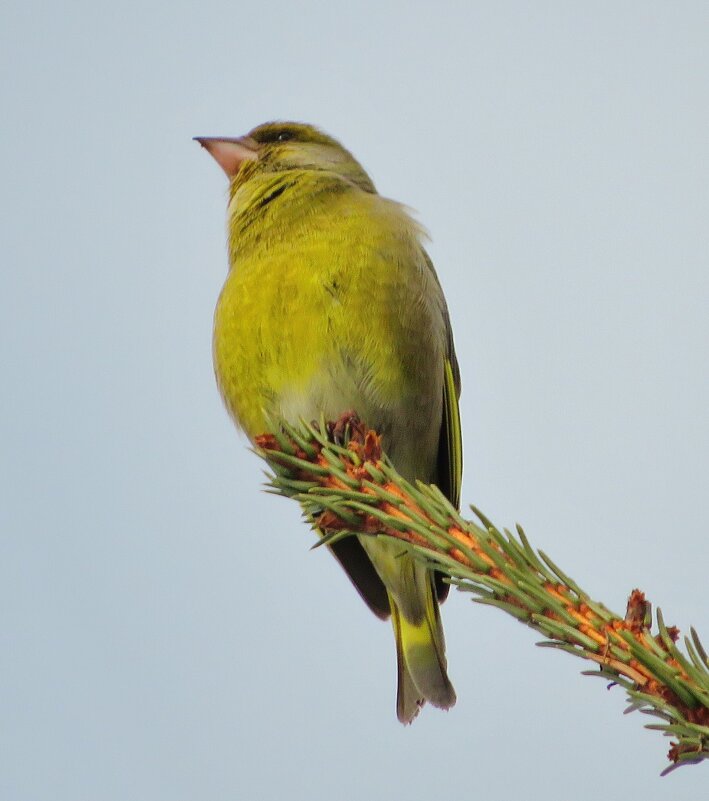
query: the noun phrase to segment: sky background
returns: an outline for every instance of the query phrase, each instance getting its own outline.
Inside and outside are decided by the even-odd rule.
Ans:
[[[444,608],[450,672],[460,700],[449,714],[426,708],[410,729],[395,721],[395,648],[390,628],[370,615],[328,553],[316,550],[295,504],[262,493],[262,467],[222,409],[211,367],[211,313],[225,274],[225,176],[190,137],[240,134],[266,119],[295,119],[316,123],[345,143],[369,170],[381,192],[411,205],[432,235],[431,254],[448,298],[463,379],[464,502],[477,504],[502,527],[521,522],[529,536],[596,598],[622,613],[629,590],[639,586],[684,633],[692,623],[708,641],[706,508],[709,447],[709,231],[709,7],[706,3],[416,2],[13,2],[1,11],[0,362],[0,795],[4,801],[202,801],[287,799],[575,798],[696,799],[706,793],[708,766],[687,768],[659,780],[669,742],[642,727],[647,718],[623,714],[624,694],[578,674],[584,664],[535,646],[536,633],[454,591]]]

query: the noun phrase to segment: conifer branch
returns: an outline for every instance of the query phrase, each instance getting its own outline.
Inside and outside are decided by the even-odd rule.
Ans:
[[[539,646],[554,648],[595,663],[599,668],[583,672],[624,687],[630,700],[626,712],[637,710],[660,720],[647,726],[675,739],[668,752],[669,765],[664,774],[681,765],[697,763],[709,757],[709,658],[693,628],[684,640],[686,655],[677,647],[678,628],[666,626],[659,608],[656,615],[657,633],[652,635],[652,607],[640,590],[632,590],[624,618],[613,613],[582,590],[542,551],[534,551],[520,525],[514,533],[499,530],[478,510],[471,506],[479,522],[463,519],[437,487],[417,483],[416,487],[397,474],[382,452],[377,434],[366,430],[351,414],[335,424],[281,426],[278,433],[257,438],[257,451],[272,468],[271,491],[298,500],[307,516],[323,535],[317,546],[354,534],[392,536],[445,575],[453,585],[474,595],[474,601],[501,609],[546,636]]]

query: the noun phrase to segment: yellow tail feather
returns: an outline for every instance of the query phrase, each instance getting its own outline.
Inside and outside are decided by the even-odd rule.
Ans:
[[[416,716],[421,706],[427,701],[438,708],[447,709],[455,705],[456,697],[454,689],[447,675],[444,639],[433,582],[429,580],[426,601],[426,614],[421,622],[413,623],[405,617],[390,594],[393,627],[396,641],[398,674],[397,717],[403,723],[410,723]]]

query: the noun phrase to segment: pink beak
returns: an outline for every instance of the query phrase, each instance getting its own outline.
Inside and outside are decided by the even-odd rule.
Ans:
[[[229,178],[234,177],[243,163],[249,160],[254,160],[258,158],[258,143],[253,139],[247,136],[237,138],[215,137],[194,137],[195,141],[205,148],[217,162]]]

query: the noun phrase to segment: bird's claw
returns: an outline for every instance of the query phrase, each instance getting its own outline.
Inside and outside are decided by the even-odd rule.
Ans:
[[[328,437],[337,444],[344,445],[354,442],[363,443],[365,439],[367,431],[366,427],[354,410],[347,410],[341,414],[336,421],[327,423],[327,431]]]

